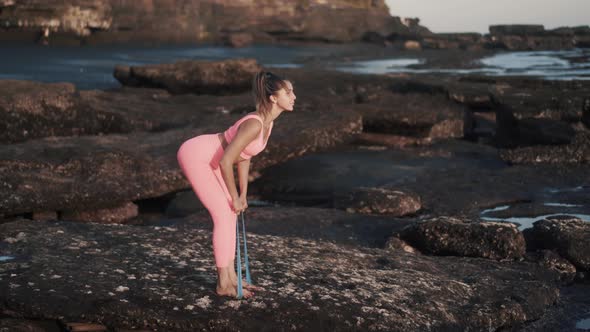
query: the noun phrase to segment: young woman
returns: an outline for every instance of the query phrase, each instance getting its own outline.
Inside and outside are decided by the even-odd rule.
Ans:
[[[253,90],[257,111],[245,115],[223,133],[201,135],[185,141],[178,150],[177,158],[183,172],[198,197],[209,212],[213,221],[213,249],[218,275],[216,294],[224,296],[237,296],[237,279],[235,267],[236,245],[236,227],[237,215],[247,208],[247,192],[250,158],[261,152],[267,144],[273,125],[273,121],[284,111],[292,111],[296,99],[291,82],[283,79],[273,73],[261,71],[254,77]],[[251,297],[254,287],[245,283],[243,297]],[[238,193],[234,177],[234,165],[237,165],[240,193]]]

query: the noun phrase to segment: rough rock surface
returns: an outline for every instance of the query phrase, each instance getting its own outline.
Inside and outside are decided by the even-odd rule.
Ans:
[[[370,31],[386,36],[394,32],[406,33],[411,29],[404,25],[399,18],[390,16],[388,8],[383,0],[372,1],[360,0],[332,0],[292,1],[280,3],[263,0],[247,1],[208,0],[168,1],[126,1],[104,0],[47,1],[31,0],[33,1],[0,3],[0,19],[3,23],[3,34],[34,32],[47,34],[43,38],[50,43],[65,38],[83,43],[144,42],[221,42],[234,33],[250,33],[256,41],[291,40],[308,40],[343,41],[360,40],[364,34]]]
[[[136,200],[159,196],[189,187],[188,181],[182,175],[176,159],[176,152],[183,141],[203,133],[213,133],[223,131],[242,114],[211,117],[209,122],[199,126],[154,133],[135,133],[127,135],[115,135],[47,138],[9,145],[0,145],[0,212],[6,215],[29,212],[75,210],[82,208],[93,210]],[[252,166],[253,174],[266,167],[312,151],[320,150],[351,139],[361,128],[360,116],[353,112],[341,111],[316,114],[305,112],[289,114],[288,126],[282,127],[278,119],[274,131],[266,149]]]
[[[565,145],[556,145],[536,146],[524,147],[512,149],[504,149],[499,153],[502,159],[513,164],[555,163],[565,163],[570,164],[574,163],[583,164],[588,164],[590,161],[590,132],[577,132],[571,144]]]
[[[330,207],[335,195],[345,193],[358,187],[377,187],[414,193],[420,197],[423,215],[466,215],[476,219],[484,209],[526,201],[535,200],[539,195],[554,190],[555,194],[548,197],[539,197],[539,202],[556,202],[569,203],[568,199],[575,199],[572,204],[588,204],[583,195],[586,191],[581,192],[578,198],[573,197],[570,188],[588,185],[587,181],[589,172],[587,165],[564,164],[508,165],[499,158],[497,150],[488,146],[461,141],[443,141],[427,147],[392,149],[376,146],[347,146],[320,153],[309,154],[264,170],[263,175],[251,184],[248,192],[257,193],[265,200],[294,202],[305,205],[324,204]],[[568,190],[565,194],[560,190]]]
[[[255,59],[233,59],[221,61],[182,61],[171,64],[163,64],[143,66],[116,66],[114,76],[124,85],[139,87],[162,88],[174,94],[190,93],[199,94],[232,94],[244,92],[252,88],[252,78],[261,69]]]
[[[214,296],[215,274],[211,257],[209,232],[188,227],[146,227],[24,221],[0,224],[3,252],[15,256],[14,260],[0,263],[0,294],[5,300],[0,303],[0,311],[5,315],[64,321],[98,322],[111,328],[142,328],[181,331],[201,329],[226,330],[245,329],[280,330],[286,327],[297,330],[381,330],[394,331],[499,329],[539,318],[545,309],[558,299],[558,290],[544,270],[533,264],[450,257],[432,257],[401,252],[394,255],[384,250],[355,247],[345,248],[336,244],[302,239],[250,234],[249,251],[254,282],[265,288],[252,299],[242,301]]]
[[[439,217],[431,220],[426,220],[410,226],[400,232],[399,237],[422,252],[437,255],[452,255],[498,259],[513,259],[522,257],[525,252],[525,241],[523,236],[514,225],[509,223],[479,222],[466,221],[449,217]]]
[[[542,248],[555,250],[562,256],[570,261],[580,270],[590,271],[590,223],[584,221],[576,218],[551,218],[538,221],[533,224],[532,235],[536,245]]]
[[[87,210],[81,211],[63,211],[60,216],[62,220],[82,222],[112,223],[120,223],[137,216],[138,214],[138,206],[130,202],[128,202],[119,206],[91,211]]]
[[[415,213],[421,208],[420,199],[417,195],[400,191],[389,190],[381,188],[365,188],[361,187],[349,192],[345,195],[336,198],[334,205],[336,208],[343,209],[349,212],[367,214],[386,214],[394,216],[402,216]]]

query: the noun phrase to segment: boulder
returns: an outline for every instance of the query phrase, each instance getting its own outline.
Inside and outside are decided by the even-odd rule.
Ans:
[[[437,255],[448,255],[489,258],[498,260],[503,259],[514,259],[522,257],[525,252],[525,241],[523,236],[513,224],[507,223],[485,222],[471,222],[449,217],[440,217],[430,220],[426,220],[410,226],[400,232],[399,237],[422,252]]]
[[[350,213],[373,214],[386,214],[396,216],[402,216],[416,213],[421,207],[419,196],[400,191],[390,190],[382,188],[371,188],[361,187],[349,192],[341,197],[337,197],[334,204],[336,208],[343,209]]]
[[[114,76],[124,85],[139,87],[162,88],[174,94],[192,93],[197,94],[230,94],[241,93],[251,89],[253,76],[261,69],[255,59],[233,59],[220,61],[180,61],[173,64],[164,64],[141,66],[116,66]]]
[[[536,245],[541,248],[554,250],[562,256],[574,264],[579,270],[590,271],[590,223],[584,221],[576,218],[551,218],[535,222],[532,231],[532,236]]]

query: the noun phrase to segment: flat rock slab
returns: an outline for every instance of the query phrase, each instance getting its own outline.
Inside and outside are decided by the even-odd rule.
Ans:
[[[388,149],[371,146],[360,147],[356,146],[341,147],[340,149],[307,155],[267,169],[261,177],[251,185],[252,190],[260,193],[265,201],[294,201],[302,205],[331,204],[337,196],[359,187],[375,187],[412,193],[420,197],[422,213],[438,215],[456,215],[465,214],[476,218],[485,208],[533,199],[546,188],[559,189],[575,187],[586,184],[582,179],[588,179],[588,168],[584,165],[524,165],[508,166],[498,156],[496,149],[462,141],[446,141],[427,147],[399,149]],[[565,200],[560,203],[576,203]]]
[[[181,172],[175,155],[182,142],[197,135],[223,131],[243,114],[229,114],[224,117],[211,117],[209,122],[198,126],[153,133],[144,132],[120,135],[46,138],[8,145],[0,145],[0,213],[7,215],[30,212],[93,209],[114,206],[131,201],[159,196],[191,187]],[[329,112],[318,114],[307,112],[295,113],[276,121],[275,129],[265,151],[258,156],[252,166],[253,174],[268,166],[314,151],[323,149],[349,140],[360,131],[362,126],[360,116],[354,112],[342,110],[338,112]]]
[[[505,149],[501,151],[500,155],[502,159],[513,164],[545,164],[549,163],[576,164],[588,164],[590,161],[590,132],[584,131],[577,132],[571,143],[567,145],[547,145],[523,147],[512,149]]]
[[[342,196],[335,199],[335,207],[346,211],[367,214],[386,214],[394,216],[402,216],[416,213],[421,208],[420,199],[417,195],[400,191],[390,190],[379,188],[370,188],[362,187],[353,190]]]
[[[189,60],[181,61],[171,64],[162,64],[142,66],[116,66],[114,73],[115,78],[124,85],[130,86],[154,88],[162,88],[174,94],[190,93],[199,94],[228,94],[244,92],[252,87],[252,80],[254,76],[261,68],[255,59],[233,59],[220,61],[193,61]]]
[[[144,328],[171,331],[206,330],[372,330],[397,331],[498,329],[539,318],[547,307],[558,299],[558,291],[544,270],[530,263],[503,263],[482,259],[428,256],[356,247],[344,247],[336,244],[302,239],[249,234],[249,250],[254,281],[265,289],[249,300],[219,298],[214,294],[215,278],[209,232],[189,227],[146,227],[18,220],[0,225],[2,251],[17,258],[0,264],[0,296],[5,299],[0,305],[0,310],[5,316],[60,320],[64,322],[98,322],[111,328]]]
[[[518,231],[515,225],[508,223],[486,222],[476,222],[447,217],[439,217],[417,223],[407,227],[399,233],[399,237],[414,247],[425,253],[439,255],[451,255],[488,258],[493,259],[516,259],[522,257],[525,252],[525,240],[522,233]]]

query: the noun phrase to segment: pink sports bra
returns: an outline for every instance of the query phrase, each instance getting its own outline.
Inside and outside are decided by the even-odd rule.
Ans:
[[[260,132],[259,137],[254,140],[246,146],[240,154],[240,157],[244,159],[249,159],[264,150],[268,141],[264,142],[264,128]],[[233,125],[224,132],[223,134],[228,144],[232,141],[236,134],[241,123],[250,118],[255,118],[259,120],[262,124],[264,126],[262,118],[260,116],[253,114],[249,114],[240,119]],[[269,129],[268,136],[269,138],[273,126],[273,122],[271,122]]]

